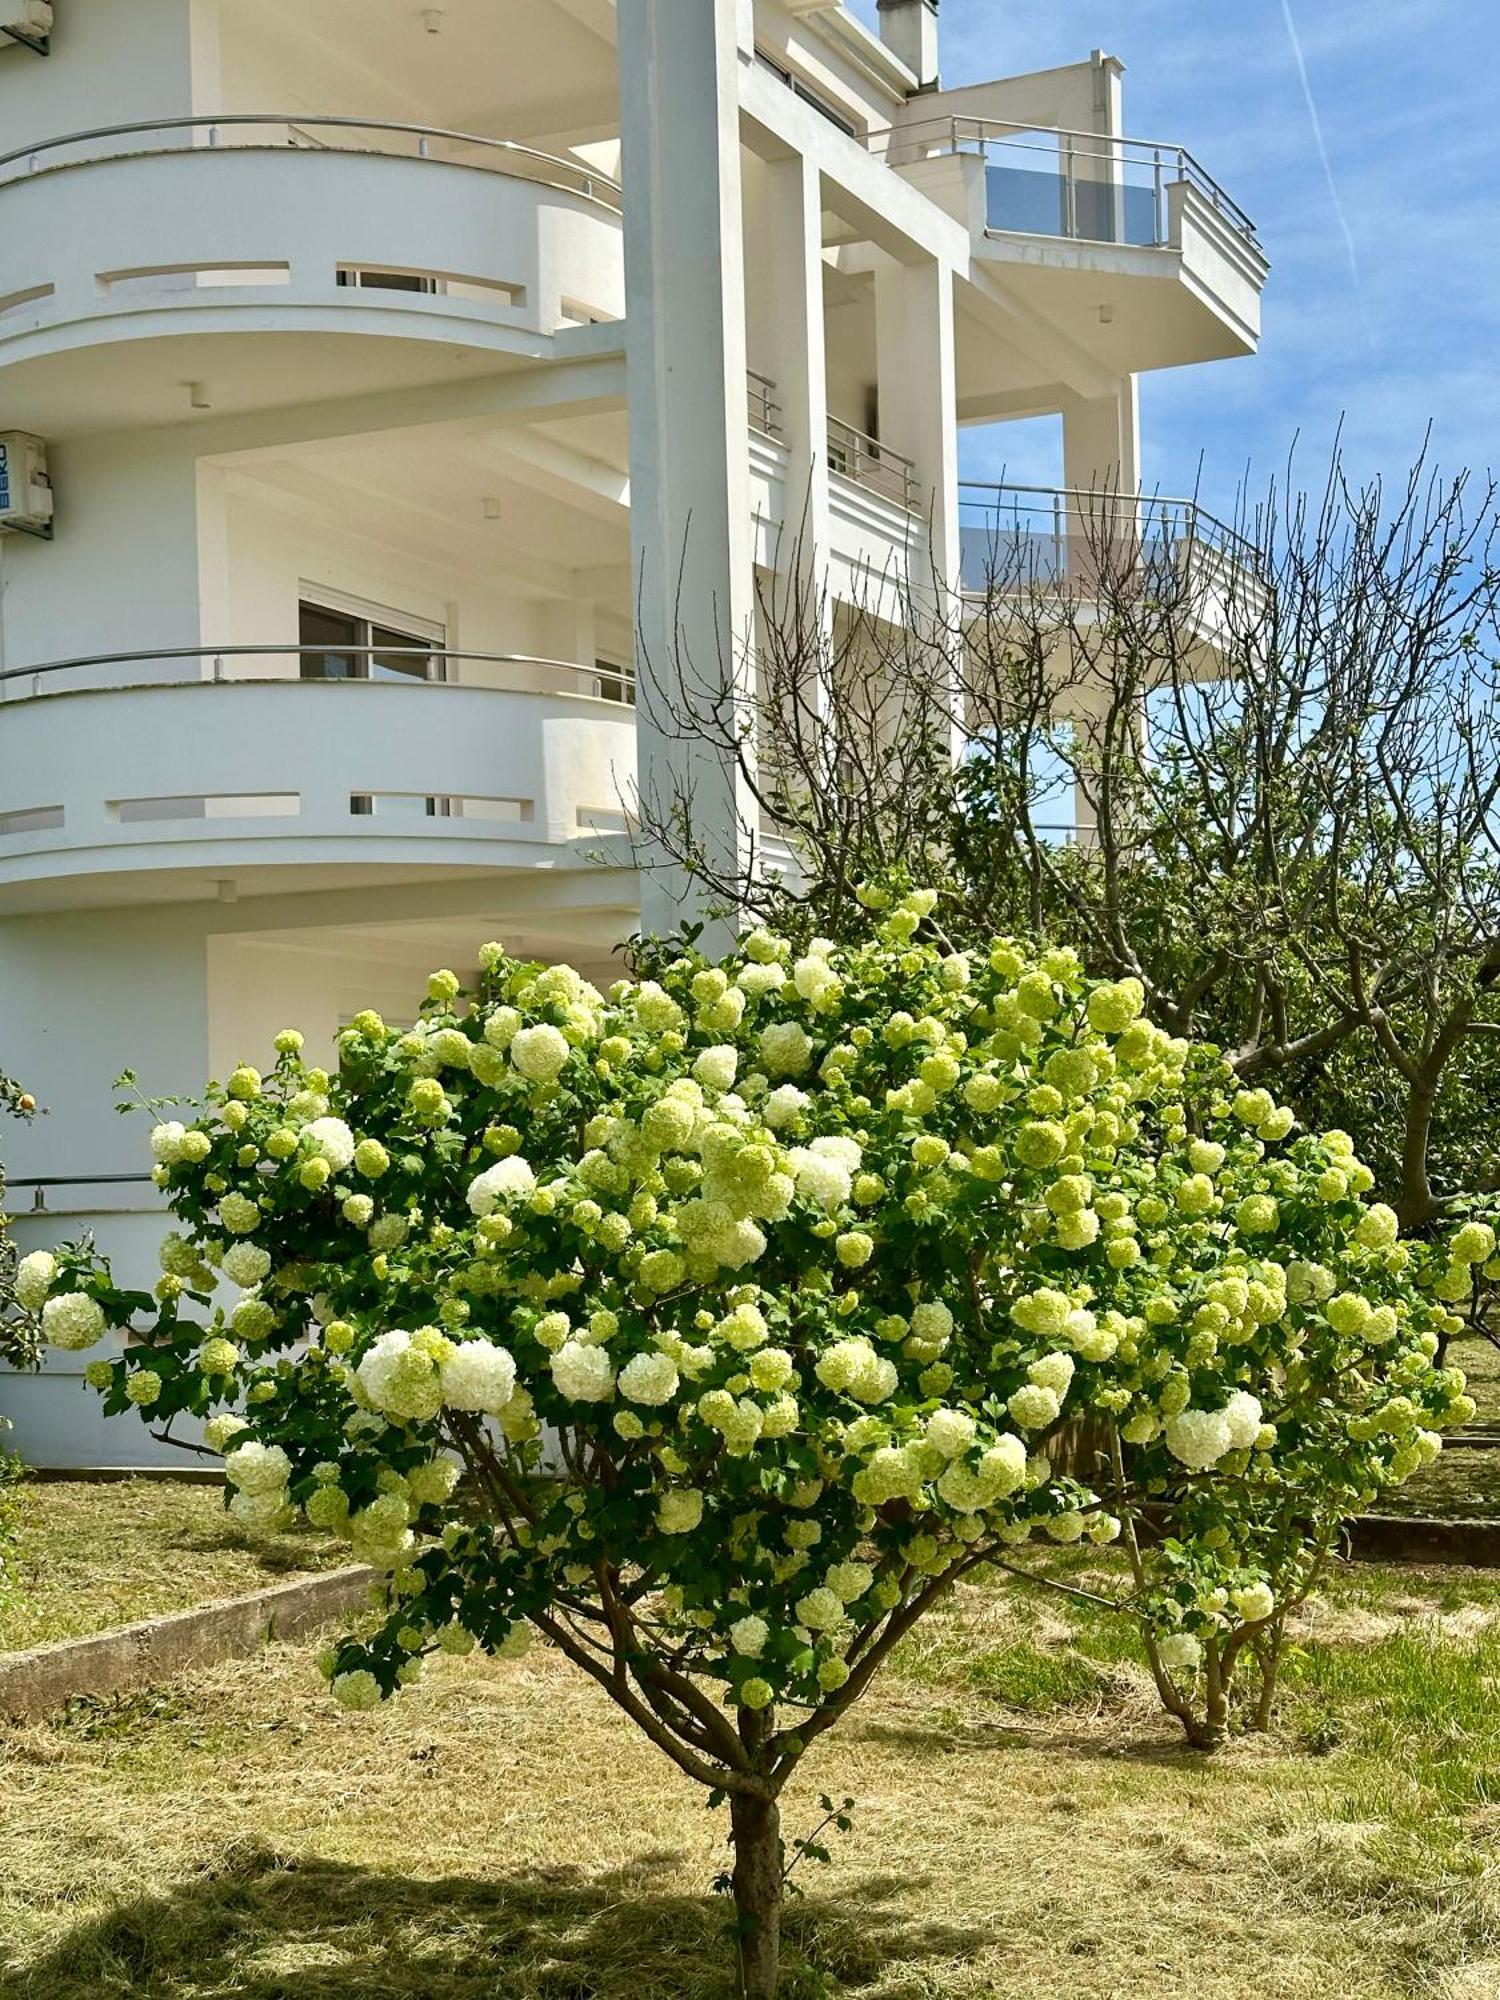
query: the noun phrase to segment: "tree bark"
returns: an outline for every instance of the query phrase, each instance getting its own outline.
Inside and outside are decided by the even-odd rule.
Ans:
[[[775,1800],[735,1793],[730,1800],[734,1862],[732,1882],[736,1911],[742,2000],[774,2000],[779,1984],[780,1917],[783,1894],[783,1870],[779,1810]]]

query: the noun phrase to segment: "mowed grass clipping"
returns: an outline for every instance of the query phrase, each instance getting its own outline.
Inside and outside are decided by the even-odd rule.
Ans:
[[[822,1791],[857,1799],[854,1827],[789,1911],[787,2000],[841,1993],[885,2000],[1398,2000],[1493,2000],[1500,1983],[1500,1582],[1478,1572],[1341,1571],[1300,1630],[1279,1734],[1206,1760],[1187,1751],[1160,1716],[1126,1634],[1103,1613],[1024,1584],[991,1579],[965,1588],[908,1643],[878,1690],[810,1756],[784,1807],[788,1838],[812,1828]],[[0,1996],[12,2000],[88,2000],[117,1995],[233,2000],[729,2000],[724,1904],[705,1891],[725,1862],[725,1820],[579,1675],[543,1649],[517,1664],[448,1661],[374,1717],[340,1714],[320,1689],[310,1647],[292,1645],[0,1739]],[[1069,1554],[1070,1577],[1108,1588],[1107,1563]]]
[[[0,1654],[99,1632],[151,1617],[254,1591],[349,1560],[336,1542],[305,1528],[284,1534],[246,1533],[225,1510],[223,1487],[142,1478],[93,1482],[55,1481],[24,1483],[20,1489],[21,1528],[14,1566],[14,1601],[0,1601]]]

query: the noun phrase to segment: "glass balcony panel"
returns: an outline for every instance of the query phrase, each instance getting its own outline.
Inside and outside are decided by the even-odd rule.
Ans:
[[[1081,171],[990,163],[986,171],[988,226],[1012,232],[1149,247],[1164,241],[1164,215],[1160,212],[1156,186],[1084,176]]]

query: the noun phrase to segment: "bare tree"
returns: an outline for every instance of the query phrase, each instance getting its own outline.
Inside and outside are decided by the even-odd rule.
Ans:
[[[1494,483],[1437,476],[1421,458],[1397,490],[1351,484],[1337,458],[1314,494],[1278,484],[1226,529],[1201,510],[1104,492],[1072,498],[1063,535],[1034,536],[999,510],[967,532],[964,597],[883,576],[853,605],[826,602],[800,556],[764,585],[753,646],[738,666],[754,692],[729,700],[718,660],[705,675],[683,656],[647,667],[671,730],[733,766],[751,805],[733,866],[711,863],[689,787],[641,804],[642,843],[690,869],[722,901],[801,930],[840,934],[853,920],[857,884],[898,867],[950,890],[948,926],[976,937],[1005,929],[1073,943],[1099,975],[1139,977],[1158,1022],[1220,1042],[1245,1080],[1269,1081],[1310,1119],[1350,1126],[1407,1226],[1424,1227],[1500,1190],[1500,1143],[1483,1108],[1500,1082],[1500,577]]]

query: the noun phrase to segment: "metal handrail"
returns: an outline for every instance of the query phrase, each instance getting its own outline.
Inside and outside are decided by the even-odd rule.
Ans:
[[[330,129],[401,134],[418,140],[416,153],[391,156],[431,159],[430,144],[435,139],[454,145],[474,146],[546,169],[546,173],[527,173],[518,167],[502,166],[492,169],[560,188],[595,202],[616,214],[622,213],[623,197],[619,182],[578,162],[532,148],[520,142],[410,122],[335,116],[310,116],[300,113],[242,113],[130,122],[69,133],[0,154],[0,186],[42,171],[41,157],[67,147],[146,134],[185,131],[207,131],[209,151],[217,148],[221,129],[276,126],[288,131]],[[25,175],[6,175],[5,170],[25,162]],[[478,168],[481,162],[452,160],[445,163]],[[299,149],[295,136],[285,142],[289,149]]]
[[[980,504],[965,497],[971,494],[996,496],[995,513],[1000,511],[1000,496],[1028,496],[1061,510],[1099,514],[1116,514],[1136,518],[1178,514],[1190,524],[1197,539],[1238,550],[1246,560],[1258,557],[1259,551],[1250,539],[1209,511],[1195,496],[1178,496],[1142,491],[1133,492],[1005,482],[959,481],[960,506]]]
[[[747,368],[748,417],[751,427],[770,437],[779,437],[781,433],[781,405],[775,398],[776,382],[753,368]]]
[[[829,469],[895,501],[908,511],[916,511],[917,501],[914,460],[831,414],[828,419]]]
[[[50,1188],[119,1185],[156,1185],[150,1173],[134,1172],[128,1173],[19,1177],[0,1180],[0,1202],[11,1190],[30,1189],[33,1195],[31,1210],[33,1214],[46,1212],[45,1192]]]
[[[296,683],[272,679],[260,681],[227,679],[222,672],[223,660],[249,657],[408,659],[444,667],[449,663],[539,668],[600,683],[607,681],[632,691],[619,705],[633,706],[633,676],[625,669],[607,671],[581,663],[551,660],[533,656],[459,650],[444,646],[307,645],[289,642],[141,650],[73,657],[0,671],[0,684],[67,672],[152,662],[212,661],[215,667],[208,682],[185,680],[160,683],[125,683],[121,686],[188,686],[218,683],[244,685],[343,684],[344,676],[310,676]],[[451,682],[431,670],[417,684],[475,688],[476,683]],[[593,699],[611,701],[594,687]],[[43,698],[54,690],[38,690],[34,698]]]
[[[987,153],[992,146],[1045,154],[1058,161],[1064,184],[1074,193],[1078,160],[1120,171],[1130,166],[1150,169],[1156,209],[1158,243],[1168,241],[1165,190],[1175,182],[1190,182],[1237,233],[1259,250],[1259,239],[1253,221],[1187,148],[1176,142],[1161,142],[1070,128],[1022,124],[970,116],[949,116],[888,128],[871,138],[872,150],[883,151],[888,159],[895,148],[911,142],[913,159],[969,151]],[[1076,235],[1076,201],[1069,201],[1070,226],[1063,234]],[[1125,186],[1111,175],[1094,184]]]
[[[1195,498],[1146,493],[966,480],[959,483],[960,515],[980,513],[980,526],[998,535],[1004,524],[1021,534],[1024,521],[1044,520],[1043,539],[1050,539],[1060,561],[1067,544],[1091,518],[1127,522],[1133,538],[1145,545],[1155,535],[1169,547],[1198,545],[1215,550],[1244,571],[1259,575],[1265,559],[1254,542],[1216,517]]]

